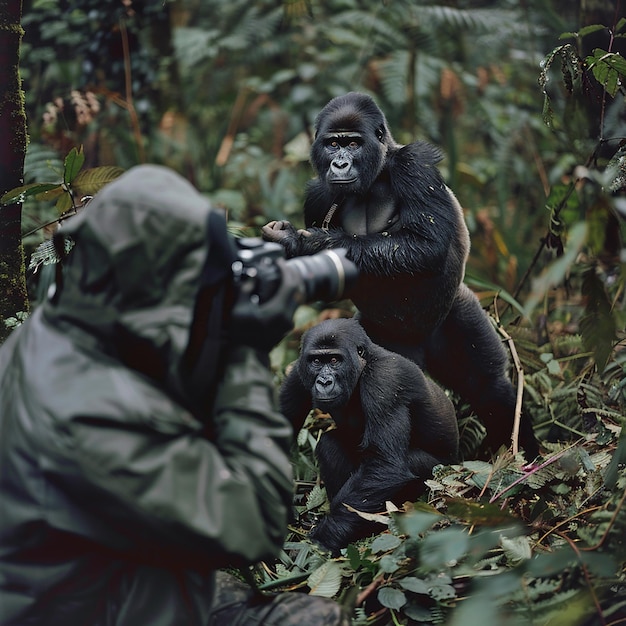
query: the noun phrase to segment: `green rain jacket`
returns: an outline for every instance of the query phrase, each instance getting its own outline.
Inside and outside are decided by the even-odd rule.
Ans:
[[[83,212],[62,228],[75,240],[59,295],[44,303],[0,348],[0,625],[5,626],[190,626],[206,623],[213,591],[213,570],[221,566],[250,563],[275,555],[282,544],[293,493],[288,453],[293,431],[276,407],[271,375],[265,365],[267,357],[244,345],[233,348],[209,418],[213,434],[209,439],[202,418],[182,407],[180,361],[188,341],[198,281],[207,252],[206,225],[210,204],[187,182],[166,168],[140,165],[103,189]]]

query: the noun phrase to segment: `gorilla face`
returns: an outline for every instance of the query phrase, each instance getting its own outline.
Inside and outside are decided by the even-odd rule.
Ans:
[[[342,351],[338,351],[322,349],[307,352],[307,367],[312,380],[311,393],[314,404],[317,408],[329,410],[347,403],[353,389],[348,388],[349,379],[346,360]]]
[[[359,182],[360,178],[359,166],[363,159],[362,153],[363,147],[363,142],[361,134],[357,132],[338,132],[326,134],[323,138],[323,143],[326,159],[330,161],[326,175],[326,180],[329,185],[337,185],[346,186]]]
[[[394,142],[388,130],[384,115],[369,96],[354,93],[331,100],[316,118],[316,138],[311,149],[311,161],[321,181],[335,192],[345,194],[365,192],[381,172],[388,149]]]
[[[348,403],[355,389],[366,362],[364,356],[367,337],[360,327],[352,327],[335,319],[332,324],[323,323],[307,332],[304,338],[301,357],[299,361],[299,376],[311,395],[313,406],[327,412],[345,407]],[[345,326],[350,332],[337,333],[337,325],[343,330]],[[323,332],[330,327],[334,332]]]

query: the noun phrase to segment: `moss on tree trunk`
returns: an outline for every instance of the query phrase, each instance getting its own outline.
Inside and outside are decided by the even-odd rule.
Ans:
[[[27,143],[26,124],[23,95],[19,73],[19,54],[21,40],[24,32],[21,25],[22,0],[7,0],[0,3],[0,139],[0,196],[9,190],[22,184],[25,151]],[[28,300],[25,282],[24,253],[21,238],[21,204],[0,206],[0,343],[7,337],[10,331],[6,323],[7,319],[28,310]]]

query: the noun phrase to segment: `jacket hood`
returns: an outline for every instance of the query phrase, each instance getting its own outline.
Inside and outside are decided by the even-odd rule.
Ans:
[[[165,384],[173,392],[180,393],[182,359],[188,344],[196,299],[207,254],[213,245],[220,245],[208,237],[207,224],[212,210],[209,202],[186,180],[171,170],[160,166],[144,165],[133,168],[100,191],[80,214],[67,220],[57,235],[61,237],[69,236],[74,243],[65,263],[62,282],[57,294],[53,294],[44,305],[44,313],[71,333],[78,327],[90,338],[95,338],[101,350]],[[213,230],[211,237],[228,238],[225,225],[222,232]],[[225,265],[222,277],[231,272]]]

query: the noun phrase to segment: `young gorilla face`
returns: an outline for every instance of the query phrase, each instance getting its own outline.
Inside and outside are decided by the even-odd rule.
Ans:
[[[310,390],[313,406],[327,412],[346,405],[355,389],[365,363],[363,356],[365,350],[364,346],[367,338],[364,332],[355,343],[340,340],[337,334],[322,332],[319,326],[307,333],[302,352],[304,358],[300,360],[300,376]]]

